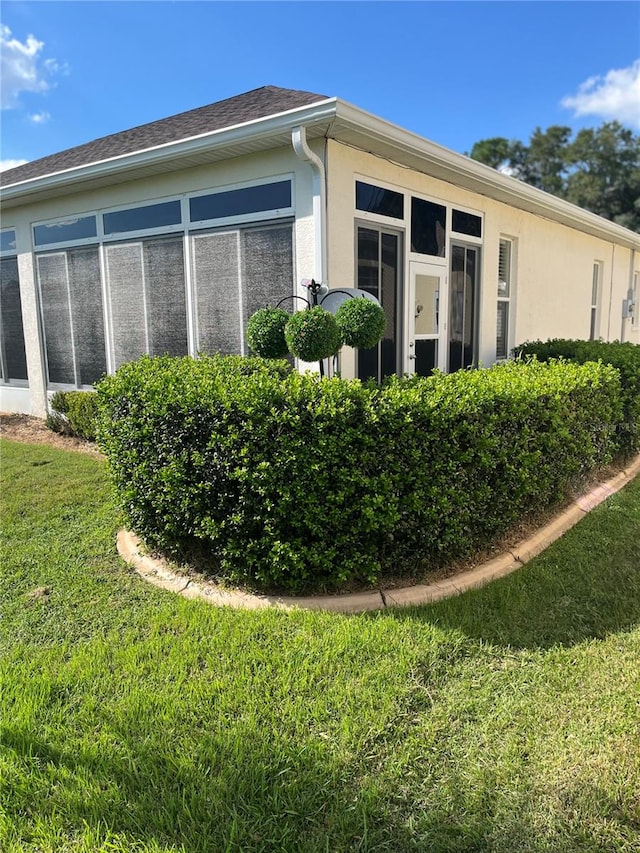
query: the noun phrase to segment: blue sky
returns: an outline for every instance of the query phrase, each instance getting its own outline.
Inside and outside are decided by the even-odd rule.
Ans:
[[[338,97],[456,151],[468,152],[476,140],[498,135],[527,141],[533,128],[562,123],[576,130],[614,119],[640,131],[640,5],[636,2],[486,2],[418,2],[304,2],[186,2],[134,2],[76,2],[4,0],[2,7],[2,95],[1,162],[30,160],[109,134],[266,85],[300,89]]]

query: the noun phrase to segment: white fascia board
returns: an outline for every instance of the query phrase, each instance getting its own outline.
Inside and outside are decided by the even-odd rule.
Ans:
[[[398,152],[398,162],[402,163],[401,156],[407,154],[423,161],[426,172],[431,164],[440,172],[448,172],[450,182],[516,207],[634,249],[640,250],[640,235],[593,213],[517,179],[503,174],[488,166],[437,144],[339,99],[336,105],[336,120],[338,128],[341,124],[349,125],[379,145],[394,146]],[[339,141],[340,132],[336,131],[335,138]]]
[[[2,187],[0,193],[3,201],[22,200],[28,201],[29,195],[45,192],[65,184],[71,185],[138,168],[230,146],[246,140],[266,139],[300,125],[307,127],[324,123],[328,126],[334,118],[336,98],[331,98],[306,106],[252,121],[220,129],[185,139],[166,143],[155,147],[64,170]]]

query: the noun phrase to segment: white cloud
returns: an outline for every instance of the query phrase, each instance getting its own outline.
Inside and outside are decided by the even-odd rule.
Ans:
[[[50,113],[44,111],[43,111],[29,115],[29,119],[32,123],[37,124],[42,124],[47,122],[51,117]]]
[[[3,110],[19,107],[19,95],[24,92],[44,93],[52,86],[50,77],[62,70],[55,59],[42,60],[41,53],[45,43],[29,34],[23,43],[12,36],[11,30],[5,25],[0,25],[0,84],[1,90],[0,105]]]
[[[579,86],[577,94],[565,97],[560,104],[564,107],[573,110],[576,116],[594,115],[606,120],[617,120],[624,124],[640,128],[640,58],[627,68],[609,70],[604,76],[595,76],[588,79]]]
[[[4,171],[10,169],[23,165],[28,162],[27,160],[13,159],[7,159],[5,160],[0,160],[0,171]]]

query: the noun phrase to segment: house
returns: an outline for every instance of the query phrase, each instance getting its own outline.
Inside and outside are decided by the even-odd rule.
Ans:
[[[356,287],[378,296],[388,318],[385,338],[374,350],[341,353],[341,375],[380,378],[392,373],[450,371],[507,357],[512,346],[527,339],[556,336],[640,342],[640,319],[636,306],[640,275],[640,235],[409,132],[334,97],[267,86],[211,105],[105,137],[2,173],[0,409],[45,415],[49,395],[57,389],[88,388],[103,374],[142,354],[246,353],[244,330],[248,317],[260,307],[304,292],[300,282],[311,277],[334,288]]]

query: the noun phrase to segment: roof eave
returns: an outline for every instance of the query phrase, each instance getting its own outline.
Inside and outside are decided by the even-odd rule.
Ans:
[[[330,135],[339,141],[342,125],[352,127],[360,137],[360,146],[373,153],[395,159],[404,166],[409,159],[411,166],[432,176],[501,202],[604,239],[613,241],[640,252],[640,235],[626,228],[515,178],[504,174],[469,157],[450,150],[343,101],[338,101],[334,129]],[[397,157],[389,156],[395,149]]]
[[[36,197],[40,198],[56,194],[56,190],[84,184],[90,185],[98,180],[168,162],[175,162],[206,152],[228,148],[247,140],[257,141],[262,139],[266,141],[301,124],[309,127],[317,125],[329,125],[335,114],[335,97],[306,106],[173,142],[64,170],[3,186],[0,190],[0,196],[4,205],[11,206],[16,203],[28,203]]]

